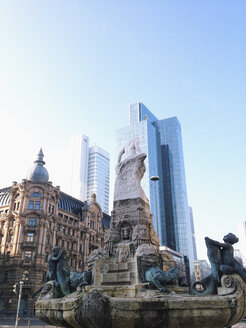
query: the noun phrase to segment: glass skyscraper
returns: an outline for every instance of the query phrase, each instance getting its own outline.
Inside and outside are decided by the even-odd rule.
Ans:
[[[99,203],[104,213],[109,214],[109,187],[110,165],[110,154],[98,146],[89,147],[89,138],[84,135],[79,135],[71,138],[70,143],[70,149],[68,158],[71,159],[69,171],[70,172],[69,185],[69,194],[82,201],[90,201],[91,194],[95,192],[97,202]]]
[[[161,245],[167,246],[189,257],[191,268],[193,272],[194,253],[193,249],[191,225],[187,196],[182,142],[181,127],[179,122],[176,117],[160,120],[157,119],[143,103],[136,103],[129,106],[129,126],[122,128],[117,131],[117,150],[120,151],[128,140],[135,136],[139,136],[141,150],[147,154],[146,165],[146,172],[142,182],[142,186],[150,202],[151,211],[153,215],[153,221],[156,232],[158,226],[159,236]],[[152,176],[159,176],[160,180],[156,182],[149,180]],[[157,188],[157,201],[155,198],[154,186],[155,182]]]
[[[97,198],[96,199],[100,205],[104,213],[109,214],[109,185],[110,163],[110,158],[109,153],[97,146],[94,146],[89,149],[88,173],[87,186],[87,200],[91,199],[90,198],[92,193],[95,193]]]

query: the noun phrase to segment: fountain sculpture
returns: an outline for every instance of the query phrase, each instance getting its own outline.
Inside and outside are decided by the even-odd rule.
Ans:
[[[231,236],[226,239],[224,245],[207,238],[208,254],[212,267],[212,275],[200,283],[205,289],[199,295],[189,295],[184,288],[166,285],[179,276],[178,268],[175,266],[165,273],[160,267],[159,240],[154,228],[148,200],[141,186],[141,181],[145,171],[144,161],[147,155],[140,150],[138,137],[134,137],[120,152],[116,169],[116,175],[113,209],[111,219],[111,226],[105,237],[105,248],[93,251],[88,257],[88,270],[82,273],[70,272],[66,269],[65,253],[61,249],[55,248],[49,260],[49,271],[47,277],[48,282],[36,292],[40,294],[35,307],[37,317],[45,322],[59,327],[80,328],[182,328],[190,327],[205,328],[228,327],[239,321],[246,316],[245,297],[246,288],[244,272],[231,258],[232,246],[226,245]],[[194,284],[193,289],[195,294],[199,293]]]

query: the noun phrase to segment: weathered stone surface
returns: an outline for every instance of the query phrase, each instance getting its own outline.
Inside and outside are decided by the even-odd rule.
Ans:
[[[48,323],[62,327],[89,328],[180,328],[217,328],[233,325],[246,316],[245,300],[246,285],[240,277],[235,274],[229,278],[226,275],[222,280],[222,288],[233,288],[233,292],[222,296],[215,295],[197,296],[193,296],[182,294],[173,294],[166,296],[157,291],[145,289],[146,285],[141,285],[137,292],[137,286],[131,290],[132,286],[124,287],[103,287],[100,289],[90,286],[86,287],[87,291],[84,293],[74,293],[66,297],[60,299],[46,300],[41,300],[36,303],[36,313],[39,318]]]
[[[116,175],[114,194],[114,201],[126,199],[138,198],[138,197],[142,198],[145,202],[149,202],[147,198],[141,185],[141,180],[143,176],[146,169],[145,166],[144,161],[147,155],[143,153],[136,156],[127,158],[116,166]]]

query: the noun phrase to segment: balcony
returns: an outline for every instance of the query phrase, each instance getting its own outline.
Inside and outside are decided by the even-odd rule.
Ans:
[[[24,241],[23,243],[23,247],[34,247],[35,246],[34,241]]]
[[[31,225],[27,224],[26,226],[25,224],[25,231],[37,231],[38,230],[38,226],[36,225]]]

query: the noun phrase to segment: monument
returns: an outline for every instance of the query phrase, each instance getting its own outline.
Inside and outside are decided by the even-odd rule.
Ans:
[[[116,174],[113,209],[111,219],[111,225],[105,237],[105,249],[95,249],[88,257],[88,271],[80,273],[70,272],[66,269],[66,261],[65,254],[62,250],[54,249],[53,253],[49,259],[49,271],[47,277],[47,283],[38,291],[40,295],[35,306],[37,317],[45,322],[59,327],[78,328],[175,328],[197,327],[204,328],[227,327],[237,322],[246,316],[245,302],[246,287],[240,270],[230,257],[231,251],[230,245],[219,246],[206,240],[208,246],[208,251],[214,264],[211,277],[200,283],[206,291],[194,296],[187,293],[187,289],[170,284],[179,277],[178,267],[174,266],[166,272],[162,271],[161,258],[159,251],[159,239],[154,229],[148,200],[141,186],[141,180],[144,174],[146,154],[142,153],[139,145],[139,141],[136,136],[121,150],[116,168]],[[194,294],[198,292],[194,284]]]

